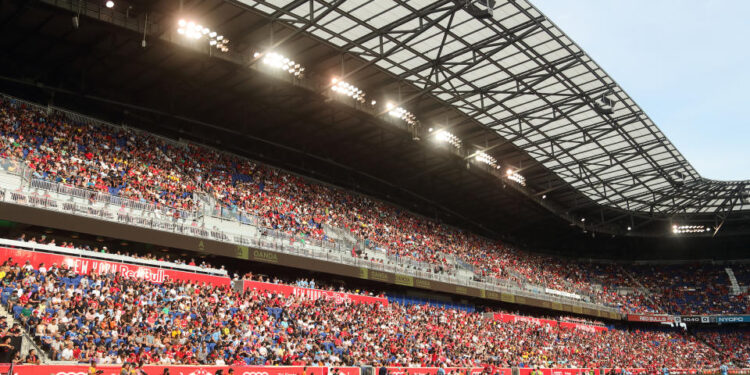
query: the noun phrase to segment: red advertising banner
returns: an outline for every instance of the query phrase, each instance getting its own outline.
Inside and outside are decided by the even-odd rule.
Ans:
[[[277,366],[231,366],[235,375],[327,375],[333,372],[333,368],[338,369],[341,375],[360,375],[360,369],[356,367],[334,367],[330,369],[323,367]],[[14,365],[12,375],[33,375],[37,374],[62,375],[87,375],[89,366],[85,365]],[[155,365],[142,367],[147,375],[163,375],[164,369],[168,368],[170,375],[215,375],[218,370],[222,370],[223,374],[227,375],[230,366],[162,366]],[[102,371],[101,375],[120,375],[121,366],[100,365],[96,369]],[[7,369],[7,365],[2,368]]]
[[[72,256],[66,255],[0,247],[0,263],[11,257],[15,263],[22,265],[28,260],[36,270],[42,262],[48,268],[54,264],[60,266],[65,265],[70,268],[76,273],[82,275],[111,273],[115,272],[126,278],[142,279],[156,283],[161,283],[167,280],[196,282],[220,286],[231,286],[230,278],[223,276],[218,276],[138,265]]]
[[[603,332],[608,331],[608,328],[603,326],[594,325],[578,323],[570,322],[560,322],[560,325],[562,328],[573,329],[589,332]]]
[[[684,374],[688,375],[701,374],[707,374],[718,373],[719,369],[703,368],[705,369],[687,368],[672,368],[668,370],[670,374]],[[645,368],[625,368],[626,371],[634,375],[647,374],[648,370]],[[735,368],[737,369],[729,369],[728,374],[738,375],[750,373],[750,369]],[[622,374],[622,368],[610,369],[612,368],[603,368],[604,375],[615,374]],[[661,374],[662,370],[658,368],[658,373]]]
[[[581,368],[573,369],[549,368],[540,368],[542,375],[589,375],[593,372],[594,375],[600,375],[600,370],[598,369]],[[530,375],[534,368],[519,368],[519,375]]]
[[[296,296],[304,296],[313,300],[322,299],[331,300],[338,304],[347,302],[350,303],[377,304],[388,305],[388,298],[380,297],[375,297],[346,293],[317,289],[313,289],[294,286],[261,282],[253,281],[244,281],[243,290],[255,289],[259,291],[269,291],[282,294],[285,296],[295,295]]]
[[[669,322],[674,322],[674,317],[669,315],[651,314],[627,314],[627,321],[646,322],[652,322],[656,323]]]
[[[437,375],[438,367],[386,367],[389,375]],[[483,374],[484,368],[480,367],[465,368],[455,367],[446,367],[444,368],[446,375],[452,372],[467,375],[478,375]],[[511,375],[511,368],[499,369],[498,373],[507,375]],[[375,370],[377,374],[377,367]]]
[[[564,328],[572,329],[576,329],[589,332],[601,332],[609,330],[606,327],[579,323],[567,322],[559,322],[554,320],[544,319],[501,313],[495,313],[493,319],[504,322],[527,322],[539,325],[548,325],[555,327],[559,325]]]

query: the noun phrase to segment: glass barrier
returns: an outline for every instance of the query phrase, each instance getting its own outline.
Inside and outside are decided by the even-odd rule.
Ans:
[[[436,265],[387,255],[383,263],[352,256],[350,235],[341,230],[337,234],[341,241],[301,238],[263,226],[262,221],[257,216],[227,207],[200,205],[193,211],[189,211],[157,206],[151,203],[119,197],[107,193],[78,188],[35,178],[28,173],[24,164],[17,161],[0,159],[0,173],[23,177],[24,181],[19,188],[0,187],[0,200],[11,203],[25,205],[137,226],[248,246],[316,259],[322,259],[338,263],[391,272],[448,283],[558,302],[571,303],[579,306],[615,312],[620,310],[600,305],[552,295],[545,293],[543,288],[526,284],[517,285],[509,281],[490,278],[462,276],[456,273],[456,264],[450,264],[441,272],[436,272]]]

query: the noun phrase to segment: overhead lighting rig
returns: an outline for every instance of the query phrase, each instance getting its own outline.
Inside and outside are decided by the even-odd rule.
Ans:
[[[525,177],[523,176],[519,173],[509,168],[506,171],[507,178],[511,181],[512,181],[519,184],[519,185],[526,186],[526,184]]]
[[[208,42],[209,46],[214,47],[223,52],[228,52],[229,50],[228,46],[229,40],[215,31],[191,20],[179,19],[178,24],[177,33],[187,38],[193,40],[199,40],[204,39]]]
[[[435,135],[435,138],[439,141],[445,142],[449,144],[458,149],[461,148],[462,142],[458,137],[449,132],[445,130],[438,130]]]
[[[499,169],[500,167],[497,162],[497,160],[493,157],[482,151],[477,151],[474,156],[475,160],[482,163],[486,164],[496,169]]]
[[[675,234],[696,234],[710,232],[712,229],[703,225],[672,225],[672,232]]]
[[[357,87],[345,81],[341,80],[337,78],[333,78],[331,90],[335,93],[342,95],[348,96],[356,101],[361,103],[365,103],[365,92]],[[375,101],[373,101],[374,106]]]
[[[285,72],[297,78],[303,78],[305,69],[301,64],[278,53],[274,52],[263,53],[257,52],[252,56],[257,59],[262,58],[261,62],[265,65]]]
[[[414,126],[418,123],[415,115],[401,107],[396,106],[392,103],[386,103],[386,109],[388,110],[388,114],[393,117],[399,118],[406,122],[409,126]]]

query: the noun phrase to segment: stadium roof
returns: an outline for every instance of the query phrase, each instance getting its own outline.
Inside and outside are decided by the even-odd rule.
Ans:
[[[113,10],[96,1],[44,0],[31,3],[19,0],[0,5],[0,14],[6,21],[0,62],[8,67],[0,76],[0,89],[9,94],[78,111],[172,137],[210,143],[227,150],[390,201],[423,214],[520,239],[539,239],[539,230],[554,248],[565,238],[571,249],[581,248],[579,239],[601,233],[630,237],[671,235],[673,225],[700,225],[721,230],[721,235],[750,233],[748,182],[720,182],[703,179],[615,82],[553,24],[526,1],[497,1],[492,18],[475,17],[465,1],[253,0],[119,0]],[[229,53],[213,52],[207,43],[192,43],[177,32],[180,19],[194,20],[230,38]],[[256,54],[273,51],[288,56],[306,67],[304,80],[266,69]],[[337,76],[363,89],[378,105],[353,105],[334,97],[326,87]],[[381,110],[389,100],[415,114],[421,127],[417,133]],[[434,141],[430,128],[447,130],[462,141],[460,150]],[[492,156],[503,170],[488,168],[475,159],[480,151]],[[526,178],[523,187],[504,174],[509,168]],[[77,13],[82,17],[78,28],[70,21]]]
[[[453,106],[522,149],[573,187],[598,204],[625,210],[668,214],[687,213],[715,213],[750,209],[750,200],[746,199],[748,182],[722,182],[703,179],[626,92],[578,46],[530,3],[524,0],[498,1],[491,18],[476,17],[469,12],[467,2],[451,0],[305,1],[281,0],[268,1],[238,0],[242,4],[326,41],[342,51],[385,69],[399,78]]]

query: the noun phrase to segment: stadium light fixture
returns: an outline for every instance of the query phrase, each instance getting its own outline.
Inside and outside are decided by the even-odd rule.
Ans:
[[[627,228],[628,231],[631,231],[632,229],[631,225],[630,227],[629,225]]]
[[[105,6],[110,9],[113,8],[115,4],[113,0],[108,0],[105,2]]]
[[[674,234],[694,234],[698,233],[709,232],[711,229],[703,225],[673,225],[672,230]]]
[[[177,33],[188,39],[195,40],[199,40],[204,39],[208,41],[209,45],[223,52],[228,52],[229,48],[228,49],[229,40],[217,32],[201,25],[191,20],[179,19],[178,24]]]
[[[348,96],[356,101],[361,103],[365,103],[365,92],[357,87],[349,83],[338,78],[334,77],[332,80],[332,85],[331,90],[336,93],[342,95]],[[375,103],[373,100],[373,106]]]
[[[263,53],[259,52],[255,52],[253,56],[256,60],[262,58],[261,62],[265,65],[274,69],[281,70],[290,74],[297,78],[302,78],[304,74],[305,68],[298,63],[278,53],[274,52]]]
[[[435,139],[442,142],[445,142],[458,149],[461,148],[462,141],[458,137],[447,131],[440,129],[435,134]]]
[[[496,169],[498,169],[501,167],[497,164],[497,160],[493,157],[482,151],[477,151],[474,156],[475,160],[482,163],[487,164]]]
[[[386,109],[388,110],[388,114],[394,117],[399,118],[405,121],[409,125],[413,126],[417,124],[416,117],[410,112],[401,107],[399,107],[394,104],[390,102],[386,104]]]
[[[525,177],[510,168],[506,170],[506,174],[508,179],[519,184],[523,186],[527,186],[526,185]]]

